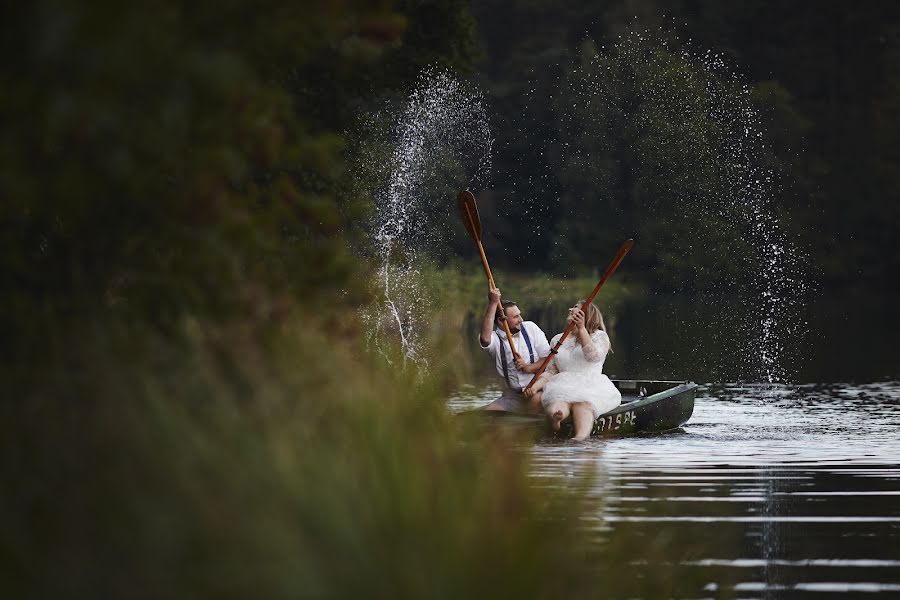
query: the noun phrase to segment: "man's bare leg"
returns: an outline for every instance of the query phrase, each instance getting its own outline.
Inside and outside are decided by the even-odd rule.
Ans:
[[[579,402],[572,405],[572,410],[574,425],[574,434],[573,439],[579,441],[586,439],[590,434],[594,420],[593,413],[588,403],[583,402]]]
[[[528,401],[523,394],[514,394],[504,393],[493,402],[484,408],[484,410],[506,412],[513,412],[520,413],[528,410]]]

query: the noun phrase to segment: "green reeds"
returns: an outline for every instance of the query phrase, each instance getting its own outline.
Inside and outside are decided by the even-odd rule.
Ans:
[[[387,370],[364,353],[352,336],[321,329],[297,313],[277,328],[264,332],[238,327],[199,327],[180,345],[154,335],[150,329],[122,324],[82,340],[75,371],[47,370],[45,382],[28,395],[3,404],[6,481],[15,482],[16,492],[5,495],[2,514],[4,562],[15,576],[4,579],[9,597],[458,597],[496,590],[501,596],[551,590],[540,565],[547,552],[567,556],[567,529],[533,518],[546,501],[528,488],[521,455],[498,440],[481,442],[446,413],[429,384],[414,387],[410,376]]]

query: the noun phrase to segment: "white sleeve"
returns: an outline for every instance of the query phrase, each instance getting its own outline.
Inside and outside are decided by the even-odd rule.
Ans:
[[[601,362],[605,359],[610,347],[610,342],[606,333],[601,330],[596,330],[591,336],[591,345],[585,346],[583,350],[585,358],[588,362]]]
[[[546,357],[550,352],[551,347],[547,340],[546,336],[542,330],[535,324],[531,322],[533,326],[531,329],[534,340],[534,350],[537,357]]]
[[[479,332],[478,338],[479,344],[481,348],[493,356],[495,356],[499,350],[500,341],[498,336],[496,332],[492,332],[490,341],[487,346],[482,345],[480,336]]]

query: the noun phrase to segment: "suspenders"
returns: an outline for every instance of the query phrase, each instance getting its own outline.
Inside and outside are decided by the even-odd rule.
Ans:
[[[501,362],[504,376],[508,386],[512,389],[514,389],[510,381],[506,356],[504,345],[505,338],[498,334],[500,345]],[[534,352],[524,323],[523,321],[520,331],[528,349],[531,363],[535,362]]]

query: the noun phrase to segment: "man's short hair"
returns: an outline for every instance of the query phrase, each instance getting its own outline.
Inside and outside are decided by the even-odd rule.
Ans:
[[[495,316],[495,323],[499,323],[501,320],[505,320],[506,316],[505,312],[507,308],[513,306],[517,306],[517,302],[509,300],[503,300],[501,304],[502,311]]]

